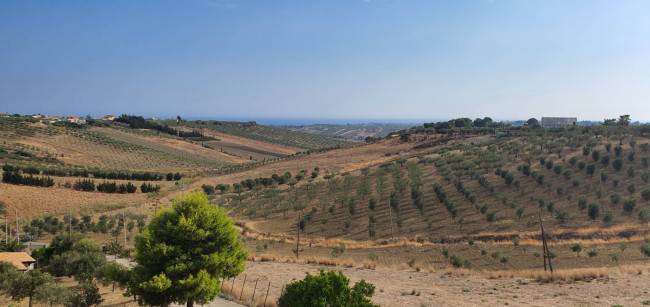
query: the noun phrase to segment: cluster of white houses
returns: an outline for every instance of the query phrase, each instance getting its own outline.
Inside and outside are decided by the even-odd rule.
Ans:
[[[541,126],[545,128],[565,127],[574,126],[577,124],[577,118],[575,117],[542,117]]]
[[[74,116],[57,116],[53,115],[51,116],[39,114],[33,115],[25,115],[25,117],[29,117],[37,119],[42,122],[50,123],[61,122],[67,122],[79,124],[86,124],[86,119]],[[116,117],[113,115],[108,114],[100,118],[93,118],[93,119],[113,121]],[[0,113],[0,117],[8,117],[12,115],[5,113]]]

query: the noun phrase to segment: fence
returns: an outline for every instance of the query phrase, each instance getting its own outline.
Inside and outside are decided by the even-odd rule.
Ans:
[[[236,302],[244,304],[247,306],[262,307],[273,307],[277,306],[277,300],[284,290],[284,284],[279,292],[277,290],[267,278],[256,278],[254,279],[244,275],[229,279],[222,279],[221,287],[222,293],[227,293],[226,297],[231,299]]]

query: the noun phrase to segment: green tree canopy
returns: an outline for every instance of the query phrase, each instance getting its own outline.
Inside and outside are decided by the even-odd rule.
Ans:
[[[287,285],[284,294],[279,298],[278,307],[311,306],[323,306],[340,307],[344,306],[359,307],[363,306],[365,307],[380,306],[371,303],[370,298],[374,293],[375,286],[362,280],[358,282],[351,288],[349,286],[350,280],[340,270],[337,274],[333,269],[325,273],[323,269],[319,269],[319,273],[316,275],[307,274],[304,280],[293,282]]]
[[[235,277],[245,269],[245,261],[248,255],[237,235],[232,219],[228,217],[225,209],[211,205],[203,192],[194,192],[182,197],[176,198],[172,203],[172,207],[159,210],[140,236],[136,238],[135,247],[136,251],[135,258],[137,264],[134,269],[135,291],[142,303],[157,306],[165,305],[175,302],[193,306],[194,302],[205,304],[214,299],[220,292],[220,277]]]

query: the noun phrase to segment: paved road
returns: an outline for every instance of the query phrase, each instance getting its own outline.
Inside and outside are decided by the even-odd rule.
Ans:
[[[194,306],[215,307],[242,307],[242,305],[217,297],[215,300],[206,305],[196,305]],[[106,255],[107,261],[115,261],[120,264],[124,265],[128,267],[132,267],[136,264],[128,259],[122,258],[116,258],[112,255]],[[172,307],[181,307],[186,305],[171,304]]]

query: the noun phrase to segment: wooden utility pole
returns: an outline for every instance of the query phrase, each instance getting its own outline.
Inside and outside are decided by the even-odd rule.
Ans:
[[[394,239],[393,229],[392,220],[392,209],[390,203],[390,199],[389,201],[389,218],[391,230],[391,239]]]
[[[71,235],[72,225],[72,220],[71,207],[69,207],[69,235]]]
[[[540,212],[539,216],[542,235],[543,253],[544,262],[544,266],[545,272],[547,268],[546,263],[548,260],[548,265],[550,269],[550,272],[553,273],[553,271],[550,254],[547,243],[544,229],[543,224],[543,219],[541,218],[541,214]]]
[[[298,220],[297,225],[297,234],[296,251],[296,259],[300,258],[299,257],[299,249],[300,231],[300,223],[301,213],[299,212]]]
[[[16,234],[17,242],[20,243],[19,230],[19,225],[17,213],[17,209],[15,209],[15,213],[16,227]]]
[[[126,225],[125,212],[123,212],[123,217],[124,239],[124,247],[126,250],[127,246],[127,232]]]

